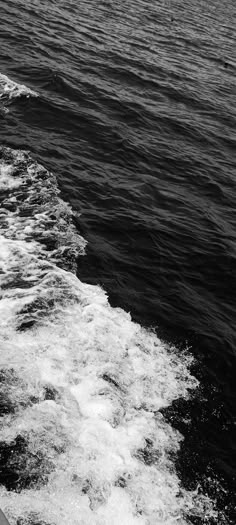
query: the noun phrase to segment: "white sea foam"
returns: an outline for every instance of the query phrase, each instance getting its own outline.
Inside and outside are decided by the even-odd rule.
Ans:
[[[89,525],[186,525],[188,513],[202,517],[203,524],[214,514],[211,502],[197,493],[184,490],[176,473],[173,458],[183,437],[166,422],[160,411],[175,399],[188,396],[197,383],[190,373],[191,358],[186,355],[179,356],[174,348],[169,348],[151,331],[132,321],[130,315],[120,308],[111,308],[105,293],[100,287],[82,283],[74,273],[76,256],[84,252],[85,242],[77,233],[72,223],[72,210],[60,199],[55,178],[24,153],[3,149],[1,155],[3,198],[0,219],[0,253],[1,275],[0,331],[1,345],[0,365],[2,398],[5,402],[0,433],[0,448],[12,450],[2,468],[6,470],[6,481],[0,490],[1,504],[13,525],[45,524]],[[7,480],[13,472],[17,472],[16,480]]]
[[[10,101],[13,99],[18,98],[23,96],[28,98],[31,97],[37,97],[38,95],[37,93],[26,86],[22,84],[20,84],[12,80],[5,75],[0,73],[0,101]]]

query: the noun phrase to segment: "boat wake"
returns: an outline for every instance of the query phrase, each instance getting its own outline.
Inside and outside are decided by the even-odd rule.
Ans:
[[[86,242],[78,233],[73,223],[73,210],[60,197],[55,177],[24,152],[1,147],[0,154],[0,260],[1,268],[0,334],[1,342],[0,371],[0,453],[1,457],[0,488],[1,506],[13,525],[80,525],[84,524],[101,525],[184,525],[189,523],[189,516],[194,516],[194,523],[217,523],[217,514],[211,501],[201,493],[183,490],[175,469],[175,459],[182,436],[167,423],[160,411],[178,398],[185,397],[197,386],[197,381],[190,375],[191,357],[165,345],[153,331],[145,329],[132,321],[130,315],[119,308],[111,308],[103,288],[82,283],[76,276],[78,257],[84,255]]]

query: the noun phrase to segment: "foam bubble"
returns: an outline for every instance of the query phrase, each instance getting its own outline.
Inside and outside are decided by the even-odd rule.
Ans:
[[[198,382],[190,374],[191,358],[164,344],[153,331],[145,329],[132,321],[130,314],[119,308],[112,308],[103,289],[83,283],[75,275],[77,256],[84,254],[85,242],[74,227],[72,209],[60,199],[55,177],[31,159],[27,153],[3,148],[1,152],[1,168],[3,193],[0,220],[0,255],[1,273],[0,332],[1,342],[0,371],[2,403],[0,438],[0,450],[3,459],[0,477],[2,507],[14,525],[45,524],[60,525],[65,522],[69,525],[120,525],[187,525],[189,513],[201,518],[202,523],[215,516],[213,505],[206,497],[182,489],[173,461],[183,437],[166,422],[160,411],[178,397],[187,397]]]

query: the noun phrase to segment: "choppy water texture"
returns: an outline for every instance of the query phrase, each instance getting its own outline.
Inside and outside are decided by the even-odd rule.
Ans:
[[[0,204],[1,318],[0,395],[0,504],[13,525],[80,525],[89,523],[99,525],[235,524],[234,500],[236,465],[234,442],[235,390],[235,265],[236,71],[236,7],[233,2],[153,1],[92,1],[0,0]]]

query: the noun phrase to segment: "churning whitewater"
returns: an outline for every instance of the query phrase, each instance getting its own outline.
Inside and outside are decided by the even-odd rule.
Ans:
[[[1,291],[0,319],[1,353],[0,361],[1,411],[0,450],[2,461],[0,480],[1,505],[12,524],[75,525],[90,524],[105,525],[183,525],[188,523],[188,515],[201,516],[202,524],[215,515],[212,503],[202,495],[182,489],[175,468],[174,460],[182,437],[165,420],[160,411],[178,398],[187,396],[198,383],[190,374],[191,357],[177,354],[176,350],[162,343],[154,333],[131,321],[131,315],[119,308],[111,308],[103,288],[82,283],[76,276],[77,257],[84,255],[86,242],[78,233],[73,223],[73,213],[69,205],[61,200],[55,177],[24,152],[1,147],[0,181],[1,199],[0,228]]]

